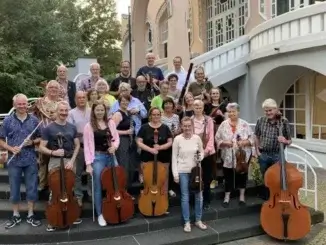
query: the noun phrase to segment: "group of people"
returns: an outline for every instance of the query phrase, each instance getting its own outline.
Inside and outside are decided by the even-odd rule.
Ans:
[[[75,172],[75,182],[74,193],[81,208],[83,204],[82,175],[85,169],[93,179],[93,188],[89,176],[88,183],[88,195],[93,195],[98,224],[104,227],[107,223],[102,214],[102,197],[101,174],[104,168],[119,165],[123,166],[127,177],[127,186],[130,187],[135,181],[143,183],[142,167],[147,162],[154,161],[154,156],[169,169],[164,186],[165,190],[172,199],[179,189],[181,194],[181,207],[185,232],[191,232],[189,204],[190,191],[189,186],[191,169],[196,166],[196,153],[200,152],[203,186],[202,191],[195,194],[195,225],[204,231],[208,227],[201,221],[202,211],[210,208],[210,191],[219,183],[224,183],[225,193],[223,207],[228,207],[230,202],[230,193],[236,188],[240,189],[239,205],[245,205],[245,191],[248,174],[236,172],[236,151],[240,148],[245,151],[245,159],[248,165],[253,154],[258,156],[262,174],[278,159],[279,142],[290,145],[291,141],[289,126],[286,118],[282,137],[278,131],[278,107],[274,99],[266,99],[262,106],[266,115],[258,119],[254,133],[246,121],[239,117],[239,105],[223,100],[221,91],[205,78],[204,68],[200,67],[195,70],[185,94],[180,98],[181,91],[186,83],[187,71],[182,68],[182,57],[174,57],[175,69],[164,78],[162,71],[154,65],[155,56],[151,53],[146,56],[147,65],[138,70],[136,78],[131,77],[129,61],[121,62],[121,74],[109,84],[100,75],[100,64],[94,64],[90,66],[91,77],[81,82],[77,88],[74,83],[67,80],[67,68],[62,65],[57,68],[57,79],[48,82],[44,96],[38,99],[32,107],[28,108],[27,97],[23,94],[16,94],[13,99],[14,113],[5,118],[0,133],[0,146],[7,150],[13,158],[7,166],[10,184],[10,199],[13,206],[13,215],[6,225],[8,229],[22,222],[19,211],[21,176],[24,175],[26,188],[26,198],[28,205],[27,223],[37,227],[42,224],[34,215],[34,206],[38,198],[38,190],[44,190],[48,187],[47,179],[48,173],[59,166],[61,157],[65,158],[65,167]],[[63,137],[63,147],[59,149],[57,136],[59,132]],[[158,142],[154,142],[154,131],[158,133]],[[48,224],[47,231],[53,231],[57,229]],[[77,219],[74,224],[80,224],[83,220]]]

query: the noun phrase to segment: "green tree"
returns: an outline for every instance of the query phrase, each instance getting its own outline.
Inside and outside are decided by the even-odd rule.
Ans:
[[[101,64],[102,76],[106,76],[116,73],[121,61],[121,48],[118,46],[121,39],[120,32],[120,24],[117,19],[116,8],[116,4],[114,0],[88,0],[87,2],[83,2],[80,6],[80,12],[81,10],[80,18],[82,35],[82,39],[86,48],[86,54],[90,56],[97,57],[99,63]]]
[[[79,10],[75,5],[75,0],[1,0],[0,3],[0,53],[1,57],[0,62],[0,94],[2,101],[0,108],[1,112],[7,111],[11,106],[11,99],[13,95],[19,92],[24,93],[29,97],[39,95],[40,89],[36,86],[42,80],[55,78],[55,67],[61,62],[65,64],[72,63],[76,58],[84,53],[84,45],[81,39],[81,33],[79,29]]]

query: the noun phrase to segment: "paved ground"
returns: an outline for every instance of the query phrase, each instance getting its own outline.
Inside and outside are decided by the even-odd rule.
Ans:
[[[309,235],[304,239],[300,241],[288,243],[288,244],[303,245],[326,245],[326,222],[313,226]],[[318,170],[317,177],[318,199],[318,209],[326,213],[326,170]],[[279,242],[271,238],[266,235],[263,236],[255,237],[236,241],[234,242],[223,243],[223,245],[280,245],[285,243],[283,242]],[[314,207],[314,196],[312,193],[308,193],[307,197],[305,197],[304,192],[301,192],[301,196],[300,200],[305,204],[311,207]],[[312,188],[314,184],[314,179],[311,171],[308,175],[308,189]]]

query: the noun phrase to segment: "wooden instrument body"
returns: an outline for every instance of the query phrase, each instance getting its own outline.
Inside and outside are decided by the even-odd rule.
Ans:
[[[127,183],[126,176],[124,168],[120,166],[105,168],[102,172],[101,176],[102,186],[105,191],[106,189],[106,198],[103,199],[102,204],[102,214],[104,218],[108,223],[113,224],[118,224],[127,221],[133,217],[134,213],[134,202],[131,196],[127,193],[126,189]],[[116,179],[116,187],[115,184],[115,177]]]
[[[71,170],[65,169],[59,168],[55,169],[49,173],[48,180],[49,188],[52,192],[51,202],[47,205],[46,212],[46,218],[49,224],[54,227],[60,228],[64,228],[73,224],[80,216],[81,210],[75,197],[74,198],[73,190],[75,183],[75,173]],[[66,193],[62,193],[61,185],[60,185],[62,173],[61,175],[61,171],[63,171]],[[67,198],[66,202],[60,201],[65,198]]]
[[[235,153],[236,161],[236,169],[235,167],[236,172],[241,173],[247,173],[248,171],[249,165],[246,160],[246,153],[242,148],[238,148]]]
[[[287,191],[282,191],[280,174],[281,168],[280,163],[276,163],[268,169],[265,175],[265,185],[270,189],[270,199],[263,204],[261,211],[261,224],[266,233],[272,237],[282,240],[298,240],[306,236],[310,232],[311,224],[311,217],[308,208],[300,203],[298,195],[298,191],[303,185],[303,178],[301,173],[297,170],[296,166],[290,163],[285,163],[288,185]],[[282,218],[282,214],[288,215],[287,231],[288,235],[285,239],[283,234],[284,228],[284,223]]]
[[[144,178],[144,188],[141,193],[139,198],[138,205],[139,210],[143,215],[148,216],[160,216],[166,213],[168,209],[168,197],[167,193],[164,189],[167,180],[166,176],[168,170],[166,165],[160,162],[150,161],[152,162],[147,162],[142,165],[142,170]],[[156,174],[152,174],[157,170],[157,176],[156,185],[154,179]],[[155,164],[157,165],[156,168],[158,169],[155,169]],[[155,204],[155,207],[152,205]]]

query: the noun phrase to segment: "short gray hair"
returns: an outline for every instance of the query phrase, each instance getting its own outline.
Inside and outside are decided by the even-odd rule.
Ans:
[[[123,82],[119,85],[119,92],[122,88],[123,89],[130,91],[131,91],[131,87],[130,84]]]
[[[278,108],[278,106],[275,100],[270,98],[266,99],[262,104],[262,107],[263,109],[268,108]]]
[[[16,94],[13,98],[13,100],[12,98],[14,105],[16,103],[17,99],[22,98],[26,100],[27,102],[28,100],[28,99],[26,95],[21,93]]]
[[[228,103],[227,107],[226,105],[226,110],[228,111],[232,109],[236,109],[238,112],[240,109],[240,107],[238,103],[234,102],[232,103]]]
[[[68,102],[63,100],[64,101],[61,101],[57,102],[56,107],[55,105],[55,110],[58,111],[59,107],[62,105],[67,106],[69,110],[69,108],[70,106]]]

